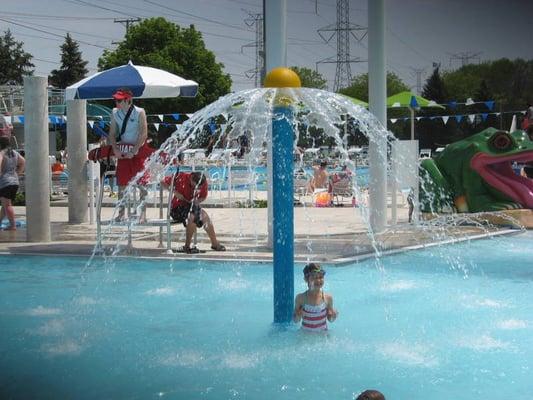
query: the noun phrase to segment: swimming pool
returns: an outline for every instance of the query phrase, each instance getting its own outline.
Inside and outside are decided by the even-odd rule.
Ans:
[[[122,259],[107,264],[97,263],[85,268],[83,259],[22,256],[0,256],[0,364],[2,380],[0,391],[3,398],[148,399],[153,398],[194,399],[353,399],[355,394],[369,387],[383,390],[388,400],[417,399],[447,400],[452,399],[486,400],[508,398],[530,398],[533,387],[531,376],[533,353],[533,299],[532,232],[504,238],[492,239],[386,257],[378,267],[373,260],[353,265],[327,268],[326,289],[333,294],[340,318],[331,326],[328,336],[303,334],[294,327],[284,331],[272,328],[272,267],[266,264],[177,262]],[[304,290],[300,265],[295,272],[296,292]]]

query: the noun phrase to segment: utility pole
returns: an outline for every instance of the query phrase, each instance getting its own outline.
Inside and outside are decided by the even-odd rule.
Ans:
[[[425,68],[419,68],[409,67],[412,71],[411,75],[416,77],[416,94],[420,96],[422,89],[422,74],[424,74],[425,70]]]
[[[131,24],[132,24],[136,22],[140,22],[142,20],[139,18],[133,18],[119,19],[115,18],[114,21],[114,23],[119,23],[125,26],[126,28],[126,35],[128,32]],[[120,42],[117,42],[113,41],[112,44],[117,44]]]
[[[352,80],[350,63],[363,62],[359,57],[352,58],[350,55],[350,35],[354,37],[357,41],[361,41],[366,36],[367,32],[366,28],[356,24],[351,24],[349,18],[349,0],[337,0],[337,15],[336,24],[331,24],[317,30],[318,34],[326,43],[330,42],[334,35],[337,37],[337,53],[336,57],[331,57],[321,60],[316,63],[316,69],[318,72],[318,64],[331,63],[336,64],[336,71],[333,91],[337,92],[339,90],[350,85]]]
[[[461,67],[463,67],[468,64],[470,64],[470,60],[474,59],[475,61],[476,59],[479,64],[480,62],[480,58],[479,56],[483,53],[481,52],[462,52],[458,53],[448,53],[450,56],[450,68],[452,65],[452,61],[455,60],[460,60],[461,62]]]
[[[245,76],[249,79],[255,78],[255,87],[260,87],[264,79],[265,74],[264,55],[264,46],[263,23],[263,14],[253,14],[249,13],[249,17],[244,20],[245,24],[250,28],[255,27],[255,41],[242,46],[241,49],[241,54],[246,47],[255,47],[255,68],[245,71]]]

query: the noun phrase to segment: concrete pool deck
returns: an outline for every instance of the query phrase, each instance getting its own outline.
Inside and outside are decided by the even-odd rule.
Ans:
[[[347,204],[343,207],[318,208],[312,207],[295,207],[295,262],[317,261],[333,264],[350,262],[375,256],[377,248],[380,252],[387,253],[435,245],[435,230],[430,231],[426,228],[407,223],[407,207],[398,207],[398,223],[377,236],[373,244],[367,232],[366,224],[359,208],[353,208]],[[138,226],[133,229],[133,249],[122,248],[120,255],[155,257],[173,257],[179,259],[248,260],[268,262],[272,261],[272,253],[267,244],[267,208],[239,208],[215,207],[205,208],[214,222],[218,238],[227,248],[227,252],[216,252],[210,249],[209,241],[203,229],[198,230],[198,248],[206,251],[195,255],[179,253],[167,254],[164,248],[159,248],[158,237],[146,238],[146,234],[156,234],[159,228]],[[68,207],[60,203],[50,208],[52,241],[45,243],[31,243],[26,241],[26,227],[19,228],[15,231],[0,231],[0,252],[16,254],[79,255],[88,256],[92,254],[96,243],[96,223],[68,224]],[[511,233],[518,230],[494,228],[487,229],[473,224],[438,228],[439,236],[454,241],[466,240],[493,234]],[[180,224],[172,226],[172,249],[180,247],[184,241],[184,227]],[[25,220],[25,207],[15,207],[17,219]],[[113,207],[103,207],[102,219],[110,219]],[[105,239],[104,246],[108,251],[114,247],[113,239]],[[154,218],[156,210],[150,210]],[[127,242],[122,240],[122,246]]]

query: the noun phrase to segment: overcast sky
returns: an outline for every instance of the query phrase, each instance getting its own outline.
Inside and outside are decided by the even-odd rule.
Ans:
[[[0,0],[0,32],[10,29],[16,40],[24,42],[24,50],[33,55],[37,75],[46,75],[60,66],[60,47],[67,32],[79,43],[83,58],[88,61],[90,73],[96,72],[97,61],[104,49],[114,49],[114,42],[122,40],[126,27],[114,19],[162,17],[183,26],[193,24],[202,32],[207,48],[213,51],[232,78],[234,91],[253,87],[255,82],[246,72],[255,68],[255,33],[254,16],[262,12],[262,0],[8,0]],[[431,72],[433,62],[441,63],[443,69],[457,68],[462,64],[461,55],[474,56],[468,62],[491,60],[503,57],[533,59],[533,0],[386,0],[386,45],[388,69],[394,72],[408,85],[416,89],[416,70],[424,70],[422,83]],[[287,0],[288,64],[315,69],[317,61],[336,56],[336,36],[327,43],[316,33],[319,29],[336,23],[336,0]],[[350,0],[350,23],[367,27],[367,0]],[[360,43],[351,38],[351,56],[367,60],[367,38]],[[335,64],[320,64],[318,68],[332,89],[335,75]],[[352,75],[367,71],[367,62],[351,64]]]

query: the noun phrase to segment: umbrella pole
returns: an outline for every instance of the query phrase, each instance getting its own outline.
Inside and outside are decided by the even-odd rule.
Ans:
[[[413,108],[411,107],[409,107],[409,108],[411,115],[411,140],[414,140],[414,117],[415,113]]]

